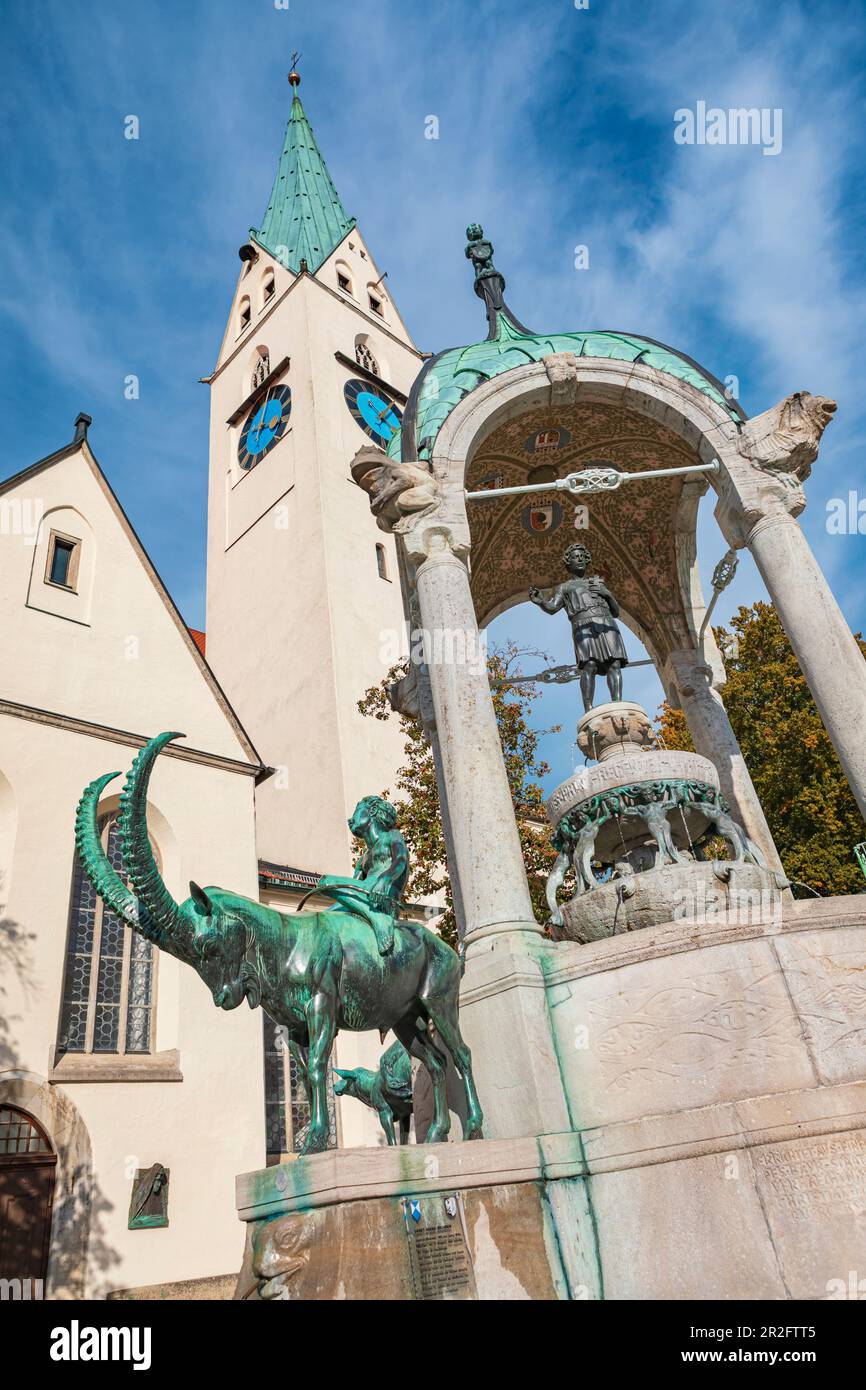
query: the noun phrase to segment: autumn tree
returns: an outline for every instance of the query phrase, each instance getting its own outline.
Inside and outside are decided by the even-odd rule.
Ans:
[[[558,730],[534,730],[528,721],[539,692],[534,685],[515,685],[513,679],[521,674],[520,659],[530,656],[545,660],[546,656],[507,644],[492,651],[487,661],[492,696],[534,910],[540,922],[549,915],[544,896],[545,880],[554,859],[541,782],[550,769],[537,753],[542,734]],[[394,666],[380,685],[370,688],[357,705],[362,714],[376,719],[398,719],[404,736],[405,761],[395,777],[394,788],[382,792],[398,807],[399,825],[407,841],[412,868],[406,894],[411,899],[425,899],[445,892],[446,911],[438,929],[445,940],[456,947],[457,937],[432,750],[418,721],[393,711],[388,699],[388,687],[407,672],[408,664]]]
[[[788,876],[823,895],[862,892],[866,887],[852,848],[866,837],[864,823],[806,683],[774,608],[760,600],[751,607],[741,607],[731,621],[730,629],[715,628],[717,639],[726,656],[727,682],[723,691],[724,703]],[[683,714],[664,704],[658,714],[658,730],[668,748],[694,749]],[[857,641],[866,658],[866,645],[858,634]]]

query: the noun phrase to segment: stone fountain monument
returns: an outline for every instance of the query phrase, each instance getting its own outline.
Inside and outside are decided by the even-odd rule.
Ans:
[[[491,244],[473,224],[468,248],[489,328],[487,339],[427,358],[387,452],[365,445],[350,465],[380,527],[395,535],[412,650],[411,673],[392,689],[394,706],[418,721],[432,751],[460,942],[460,959],[432,933],[399,917],[406,866],[387,803],[365,797],[354,818],[369,847],[357,881],[330,880],[334,911],[286,917],[221,889],[196,887],[181,905],[169,898],[147,844],[145,786],[165,734],[142,750],[125,787],[120,820],[129,885],[101,857],[93,824],[106,776],[87,789],[78,820],[85,870],[125,922],[196,969],[223,1008],[262,1003],[286,1027],[314,1103],[306,1154],[237,1178],[237,1205],[247,1238],[237,1299],[827,1299],[866,1263],[866,920],[863,896],[795,902],[721,696],[725,668],[712,636],[697,567],[697,503],[711,485],[726,545],[751,549],[860,807],[866,814],[866,665],[796,520],[833,402],[800,391],[753,420],[697,362],[653,340],[616,332],[531,333],[508,311]],[[478,629],[528,592],[537,605],[570,617],[584,706],[577,739],[587,761],[547,802],[559,859],[548,884],[549,924],[535,919]],[[430,1074],[435,1108],[426,1144],[326,1150],[326,1070],[336,1028],[392,1030]],[[622,697],[622,619],[643,642],[673,704],[685,712],[697,754],[658,748],[644,709]],[[561,583],[562,537],[587,495],[593,561],[584,545],[566,548],[568,578]],[[610,701],[593,705],[597,676],[606,679]],[[471,1143],[454,1142],[453,1110]],[[573,871],[572,900],[558,898]]]
[[[459,1010],[485,1112],[485,1141],[458,1148],[484,1162],[498,1209],[474,1207],[467,1224],[476,1272],[498,1268],[498,1295],[481,1278],[476,1297],[825,1299],[866,1265],[866,915],[863,896],[795,901],[724,704],[725,665],[713,637],[697,565],[697,504],[710,487],[724,547],[752,552],[860,807],[866,814],[866,664],[796,519],[834,402],[801,390],[750,420],[715,377],[692,359],[653,340],[620,332],[531,333],[509,311],[489,240],[473,225],[469,236],[476,291],[485,303],[489,336],[426,361],[386,452],[364,447],[351,464],[380,527],[397,536],[407,620],[424,637],[410,677],[393,691],[396,706],[419,720],[432,749],[464,963]],[[554,791],[547,804],[560,857],[549,885],[550,923],[535,921],[486,673],[477,662],[427,659],[443,634],[463,634],[462,651],[477,651],[478,630],[528,593],[537,603],[572,620],[585,712],[577,735],[588,764]],[[641,640],[672,705],[683,710],[697,753],[688,755],[654,745],[645,711],[622,697],[618,617]],[[553,1293],[542,1294],[527,1272],[541,1268],[538,1231],[547,1231]],[[569,577],[562,583],[563,540],[580,527],[596,566],[570,548]],[[596,678],[607,681],[609,703],[593,706]],[[468,1192],[479,1174],[445,1178]],[[573,869],[572,901],[558,901]]]

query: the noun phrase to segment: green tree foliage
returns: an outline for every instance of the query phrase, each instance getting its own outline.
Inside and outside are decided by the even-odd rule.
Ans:
[[[539,922],[549,916],[544,896],[545,879],[555,857],[544,808],[541,781],[550,769],[538,756],[538,744],[545,731],[533,731],[528,721],[539,692],[534,685],[514,685],[514,677],[521,675],[520,659],[527,656],[546,658],[542,654],[526,652],[510,642],[487,657],[491,691],[534,908]],[[368,690],[357,705],[362,714],[377,719],[398,719],[404,736],[405,760],[396,777],[394,792],[382,792],[398,806],[399,824],[409,847],[412,870],[406,893],[409,900],[427,899],[444,891],[447,909],[438,929],[445,940],[456,947],[457,937],[432,751],[418,722],[392,711],[387,694],[388,687],[408,671],[404,664],[393,667],[381,684]]]
[[[731,724],[742,750],[788,876],[824,895],[864,892],[866,886],[852,849],[866,838],[866,829],[801,671],[773,606],[759,601],[751,607],[741,607],[731,621],[730,630],[716,628],[716,636],[726,656],[727,682],[722,693]],[[664,704],[658,714],[658,730],[668,747],[693,750],[683,713]],[[866,643],[857,635],[858,645],[866,658]]]

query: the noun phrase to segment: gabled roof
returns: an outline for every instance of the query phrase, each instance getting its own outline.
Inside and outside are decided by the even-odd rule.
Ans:
[[[283,148],[269,202],[261,226],[249,230],[253,239],[291,271],[298,273],[303,259],[312,274],[316,271],[355,225],[355,220],[346,213],[317,144],[299,97],[296,93],[292,102]]]
[[[91,419],[81,414],[76,422],[76,434],[71,442],[14,474],[0,481],[0,496],[77,453],[81,452],[118,519],[151,582],[162,600],[174,624],[191,653],[200,671],[251,764],[258,767],[260,776],[271,771],[267,769],[206,659],[202,648],[185,623],[171,596],[91,449],[87,434]]]

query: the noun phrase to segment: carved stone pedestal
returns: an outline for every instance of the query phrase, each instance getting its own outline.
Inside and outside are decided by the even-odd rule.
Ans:
[[[527,981],[521,957],[491,949],[464,982],[460,1022],[473,1036],[475,1073],[492,1132],[524,1123],[515,1136],[399,1148],[330,1151],[243,1175],[237,1181],[238,1210],[248,1235],[235,1298],[296,1300],[557,1299],[819,1299],[851,1297],[850,1271],[866,1272],[866,999],[866,913],[859,897],[786,905],[766,922],[712,914],[581,945],[566,941],[542,943],[539,976]],[[533,1131],[540,1104],[515,1045],[512,997],[537,990],[550,1022],[545,1078],[563,1089],[565,1106],[544,1092],[547,1128]]]
[[[246,1248],[235,1297],[242,1300],[552,1300],[568,1297],[568,1283],[559,1258],[544,1190],[544,1154],[537,1138],[449,1143],[398,1148],[337,1150],[293,1159],[284,1164],[237,1178],[238,1213],[247,1226]]]

